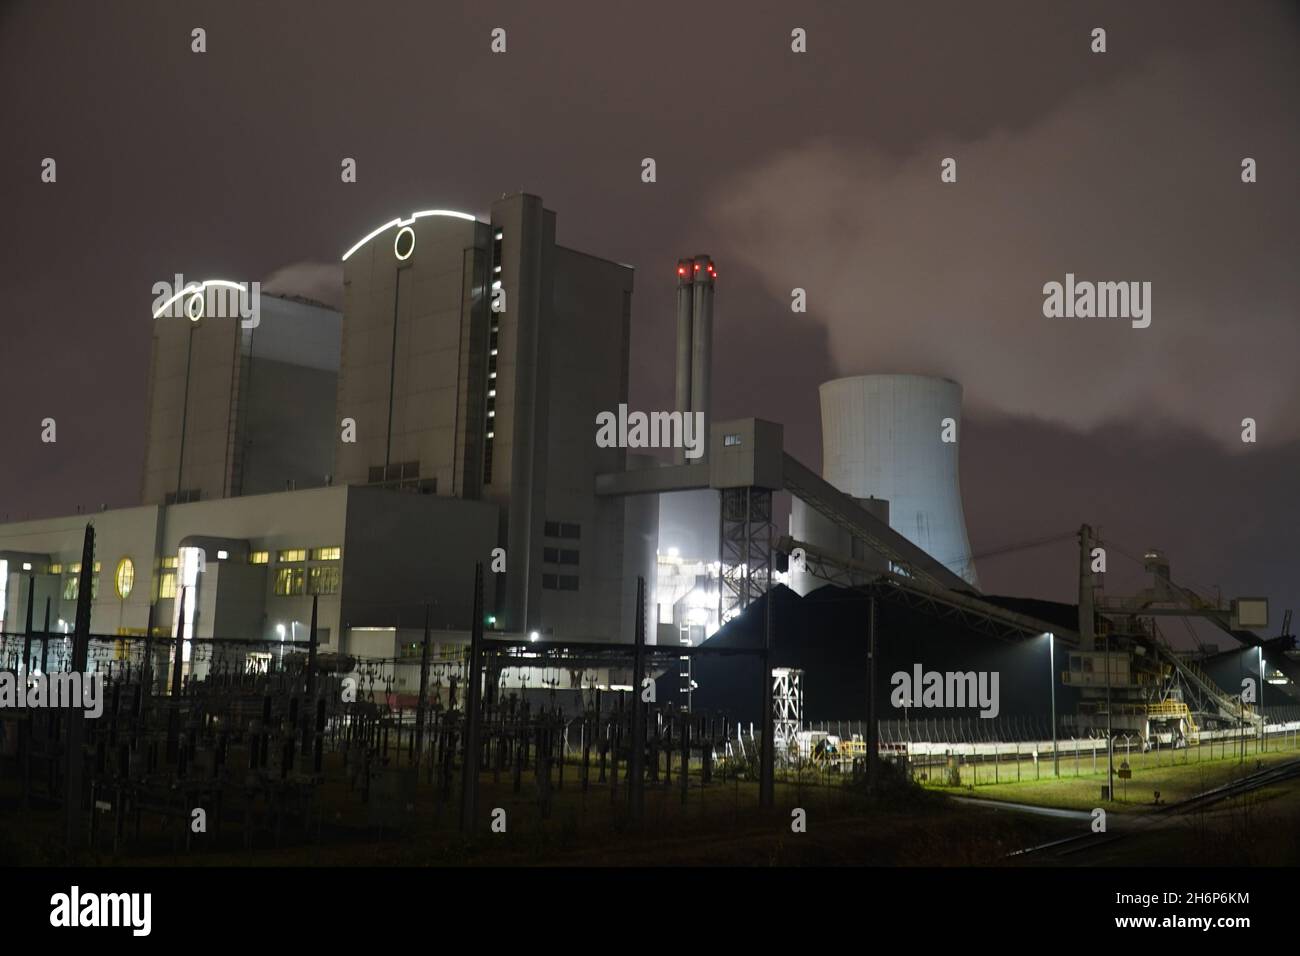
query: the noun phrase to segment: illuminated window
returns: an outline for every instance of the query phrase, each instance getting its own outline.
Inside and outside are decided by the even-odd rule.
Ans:
[[[277,563],[293,563],[305,561],[306,557],[306,553],[305,549],[288,549],[277,552]]]
[[[59,575],[63,573],[64,569],[63,564],[51,564],[48,573],[52,575]]]
[[[275,586],[275,594],[281,596],[291,596],[304,594],[305,576],[303,568],[282,568],[277,571]]]
[[[166,569],[178,569],[178,558],[174,556],[161,559],[160,567]]]
[[[269,551],[254,551],[249,554],[249,564],[260,565],[269,564]]]
[[[742,444],[742,436],[736,432],[732,434],[726,434],[724,437],[724,446],[730,447],[733,446],[738,446]]]
[[[338,594],[340,581],[340,569],[336,567],[312,567],[310,571],[309,581],[311,594],[321,595]]]
[[[135,572],[133,563],[129,557],[124,557],[118,563],[114,578],[115,589],[119,599],[126,600],[132,591],[135,577]]]
[[[177,591],[177,576],[175,571],[161,573],[159,587],[159,599],[175,599]]]
[[[77,563],[69,566],[69,572],[65,574],[63,584],[63,600],[74,601],[78,599],[80,574],[82,565]],[[101,563],[96,561],[93,567],[91,597],[92,601],[96,600],[98,595],[98,576],[101,569]]]
[[[341,548],[336,546],[312,549],[311,556],[312,560],[317,561],[337,561],[341,559]]]

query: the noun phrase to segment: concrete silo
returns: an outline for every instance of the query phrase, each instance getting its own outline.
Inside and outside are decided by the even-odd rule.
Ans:
[[[979,587],[966,530],[959,483],[957,441],[944,442],[945,419],[953,420],[949,433],[960,439],[962,387],[948,379],[906,374],[849,376],[824,383],[820,388],[823,441],[823,478],[843,492],[859,499],[871,497],[887,500],[890,526],[975,587]]]

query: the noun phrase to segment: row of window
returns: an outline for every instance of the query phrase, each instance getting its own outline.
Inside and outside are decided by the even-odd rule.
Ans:
[[[276,569],[274,592],[277,596],[328,595],[340,593],[341,571],[337,565],[330,564],[298,566],[309,560],[313,562],[337,562],[341,560],[341,548],[336,546],[307,549],[297,548],[276,551],[276,564],[281,566]]]
[[[305,594],[320,595],[330,595],[339,593],[341,574],[339,567],[327,566],[305,568],[289,567],[277,569],[274,593],[278,596],[300,596]]]
[[[300,563],[307,560],[310,554],[310,561],[336,561],[341,560],[341,548],[337,546],[308,549],[298,548],[280,550],[276,552],[276,564]],[[270,551],[256,551],[249,554],[249,564],[268,564],[270,559]]]
[[[368,479],[369,483],[374,484],[389,482],[399,482],[419,478],[419,460],[385,465],[373,466],[369,468]]]
[[[576,566],[580,564],[580,551],[575,547],[562,547],[548,542],[543,548],[543,565]],[[543,567],[542,584],[544,589],[567,591],[579,591],[579,577],[575,574],[558,573],[558,569]],[[544,524],[544,536],[549,539],[556,539],[573,542],[579,541],[581,537],[581,526],[576,523],[547,520]]]
[[[486,400],[484,457],[483,462],[483,484],[488,486],[492,482],[495,427],[497,372],[497,359],[499,347],[499,311],[490,307],[489,316],[488,365],[488,386]],[[503,230],[494,230],[492,260],[492,274],[490,302],[495,302],[495,292],[502,288],[503,276],[502,260],[503,240]]]
[[[575,591],[579,590],[579,578],[575,575],[560,575],[544,573],[542,576],[542,585],[544,589],[554,590]]]
[[[469,647],[463,644],[452,643],[432,642],[430,650],[430,660],[439,662],[468,660],[469,654]],[[411,659],[420,659],[423,655],[423,648],[420,642],[403,643],[398,650],[401,657]]]
[[[79,585],[82,566],[80,562],[69,565],[66,574],[61,564],[51,565],[49,574],[64,574],[62,585],[62,599],[66,601],[76,601],[79,597]],[[97,600],[99,575],[101,568],[101,562],[95,562],[93,568],[91,600]]]
[[[371,466],[368,475],[369,484],[380,487],[426,494],[437,494],[437,478],[420,478],[420,465],[418,460],[384,466]]]
[[[304,568],[296,568],[296,577],[285,578],[284,569],[277,573],[276,594],[291,595],[304,593],[304,584],[310,584],[309,594],[337,594],[339,589],[340,573],[337,567],[310,568],[310,576],[304,578]],[[310,561],[333,562],[341,560],[341,546],[306,549],[283,549],[276,553],[277,564],[305,562],[310,554]],[[76,601],[79,596],[81,563],[67,565],[50,564],[49,573],[63,575],[62,600]],[[177,594],[178,557],[170,556],[160,559],[159,599],[174,599]],[[134,563],[128,558],[124,558],[118,563],[113,584],[120,599],[125,600],[133,589],[135,581]],[[253,551],[248,556],[249,564],[264,565],[269,563],[270,555],[269,551]],[[99,575],[102,565],[96,561],[92,581],[92,600],[97,600]]]

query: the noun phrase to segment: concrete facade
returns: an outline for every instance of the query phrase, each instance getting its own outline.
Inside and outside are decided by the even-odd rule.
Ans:
[[[265,493],[293,487],[316,487],[328,484],[338,435],[332,416],[337,379],[342,316],[322,305],[262,294],[258,325],[246,329],[238,318],[165,316],[154,319],[149,376],[145,459],[140,502],[155,505]]]
[[[465,631],[471,626],[474,562],[488,562],[497,536],[497,508],[487,503],[404,494],[384,489],[338,486],[168,506],[149,506],[0,526],[0,561],[6,562],[3,630],[21,632],[25,619],[29,579],[35,582],[35,627],[42,628],[46,596],[51,598],[51,630],[58,632],[75,617],[74,567],[79,563],[86,522],[95,525],[97,578],[91,617],[92,634],[144,635],[151,617],[156,634],[175,634],[177,568],[167,566],[184,547],[203,547],[206,567],[196,580],[194,636],[276,641],[282,625],[289,639],[306,640],[314,586],[325,592],[318,595],[318,637],[324,647],[349,653],[352,628],[423,628],[426,602],[434,608],[431,623],[435,629]],[[122,559],[132,562],[135,582],[123,598],[113,580]],[[277,585],[282,573],[296,577],[288,595]],[[318,549],[338,548],[337,557],[325,557]]]
[[[595,416],[627,402],[632,282],[631,268],[557,245],[555,216],[535,195],[515,194],[492,203],[488,223],[445,210],[420,213],[388,223],[349,250],[344,259],[345,317],[336,418],[356,421],[357,441],[338,449],[338,479],[343,482],[389,484],[434,495],[481,499],[500,507],[498,544],[506,552],[506,572],[491,577],[487,598],[499,628],[570,640],[629,640],[636,575],[653,579],[653,549],[643,545],[656,534],[657,518],[650,505],[596,498],[594,475],[627,468],[626,450],[595,446]]]
[[[54,621],[72,621],[82,534],[89,519],[99,534],[91,632],[108,635],[168,634],[250,639],[305,638],[313,591],[319,598],[318,634],[325,646],[348,653],[351,635],[369,649],[400,648],[423,629],[426,604],[432,606],[432,627],[463,640],[471,625],[474,564],[485,565],[485,619],[497,631],[557,640],[631,641],[637,576],[647,578],[647,618],[652,636],[658,501],[597,497],[595,475],[629,468],[627,450],[596,446],[596,415],[627,403],[633,269],[555,244],[555,216],[537,197],[519,193],[492,203],[489,222],[444,210],[419,212],[376,228],[343,255],[344,315],[313,303],[264,295],[256,325],[221,315],[162,315],[154,320],[141,508],[0,526],[0,618],[9,632],[22,626],[29,579],[35,581],[38,628],[49,597]],[[135,572],[134,587],[118,595],[114,569],[127,558]],[[179,593],[186,593],[187,622],[178,621]]]

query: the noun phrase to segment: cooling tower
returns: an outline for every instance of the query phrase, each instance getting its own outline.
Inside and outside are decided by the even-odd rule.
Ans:
[[[889,501],[889,525],[974,586],[978,587],[963,514],[958,471],[958,443],[944,441],[944,419],[952,419],[956,440],[961,440],[961,386],[951,380],[914,375],[864,375],[833,380],[820,386],[823,441],[823,477],[841,491],[856,498],[876,497]]]

